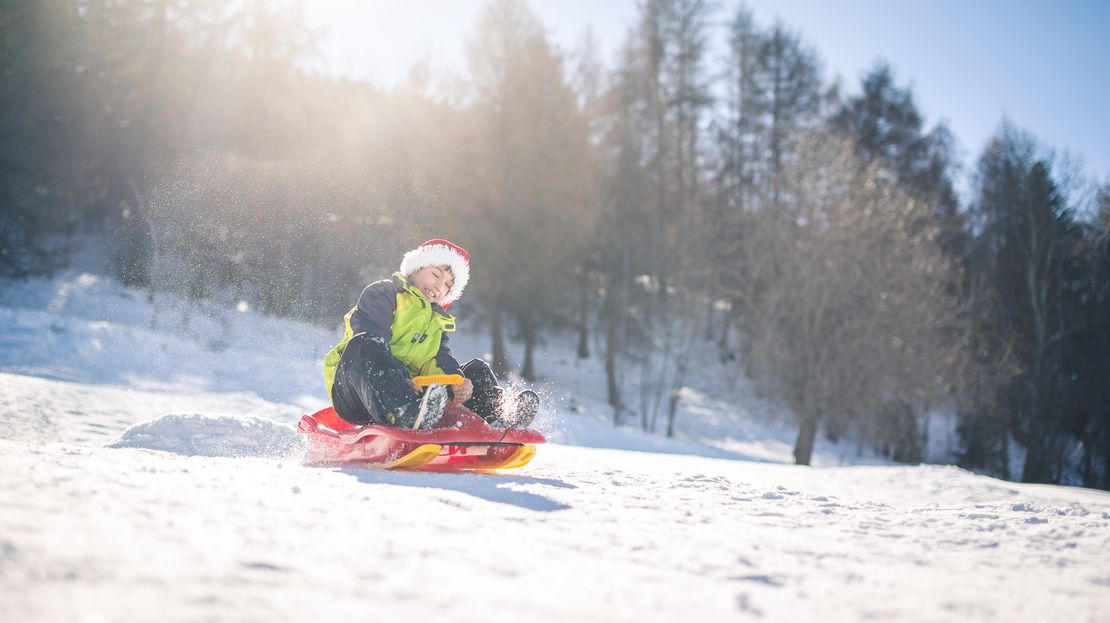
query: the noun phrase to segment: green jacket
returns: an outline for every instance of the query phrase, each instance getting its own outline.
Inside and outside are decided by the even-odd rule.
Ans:
[[[430,302],[422,292],[412,285],[399,273],[395,273],[391,279],[374,282],[364,289],[355,307],[345,315],[345,333],[343,339],[324,358],[324,375],[327,392],[330,400],[336,371],[348,343],[356,334],[369,333],[383,337],[390,345],[391,352],[407,369],[411,377],[440,374],[460,374],[459,365],[449,350],[447,332],[455,331],[455,318],[447,313],[439,304]]]

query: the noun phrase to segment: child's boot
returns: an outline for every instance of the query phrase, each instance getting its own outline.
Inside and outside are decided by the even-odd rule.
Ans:
[[[431,384],[425,390],[421,396],[395,410],[392,414],[395,426],[412,429],[431,429],[439,422],[445,410],[449,395],[447,386],[439,384]]]
[[[519,393],[514,399],[508,414],[501,419],[509,426],[522,429],[529,427],[538,412],[539,404],[539,397],[533,390],[527,389]]]

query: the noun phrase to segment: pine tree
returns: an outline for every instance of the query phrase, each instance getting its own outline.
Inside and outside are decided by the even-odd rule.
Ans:
[[[535,380],[533,352],[541,337],[541,328],[569,302],[564,293],[574,289],[572,280],[585,237],[593,221],[592,173],[588,123],[578,110],[577,97],[565,77],[561,57],[552,49],[536,17],[520,0],[494,0],[485,10],[469,55],[474,103],[470,111],[471,130],[461,151],[457,182],[463,194],[462,223],[473,254],[477,288],[493,330],[495,365],[503,313],[513,319],[525,346],[522,375],[526,380]]]
[[[901,184],[909,193],[933,206],[936,216],[945,228],[943,241],[947,250],[959,254],[964,253],[963,224],[952,179],[955,162],[953,137],[943,121],[926,134],[923,119],[916,106],[911,89],[896,86],[893,69],[885,62],[879,62],[861,81],[862,94],[846,100],[830,121],[836,127],[856,138],[858,151],[867,162],[881,162],[896,174]]]
[[[1049,161],[1034,138],[1005,122],[979,160],[979,198],[972,207],[973,225],[980,233],[973,242],[971,259],[973,271],[984,276],[998,294],[992,312],[997,336],[992,342],[1011,347],[1018,370],[1000,394],[997,412],[1007,423],[1008,434],[1026,449],[1026,456],[1021,479],[1028,482],[1060,482],[1068,439],[1064,396],[1059,393],[1064,340],[1075,328],[1063,299],[1065,270],[1076,253],[1079,232],[1053,181]]]

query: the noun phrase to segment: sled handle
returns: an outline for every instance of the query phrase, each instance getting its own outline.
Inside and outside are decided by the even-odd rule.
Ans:
[[[431,375],[419,376],[412,378],[412,381],[419,386],[427,386],[436,383],[444,385],[457,385],[464,382],[464,376],[456,374],[443,374],[441,375]]]

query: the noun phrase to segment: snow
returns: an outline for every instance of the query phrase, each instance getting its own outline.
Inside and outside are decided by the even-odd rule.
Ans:
[[[1110,609],[1110,493],[1074,488],[1010,483],[939,465],[903,466],[822,439],[812,468],[790,465],[793,430],[777,422],[782,410],[755,397],[741,382],[730,388],[711,365],[684,394],[677,440],[643,433],[631,426],[614,428],[597,358],[580,361],[554,339],[538,362],[545,405],[536,424],[550,439],[526,468],[493,474],[438,474],[308,466],[294,425],[301,414],[324,407],[320,361],[336,339],[336,330],[157,295],[155,303],[107,279],[75,271],[51,280],[0,285],[0,621],[256,621],[446,619],[450,620],[617,621],[735,620],[798,621],[1108,621]],[[482,356],[488,340],[483,335],[462,333],[451,342],[459,358]]]
[[[108,444],[107,448],[143,448],[193,456],[236,458],[255,457],[296,459],[304,453],[301,436],[289,426],[252,416],[225,415],[202,413],[181,414],[170,413],[148,422],[140,422],[129,427],[115,440]]]

